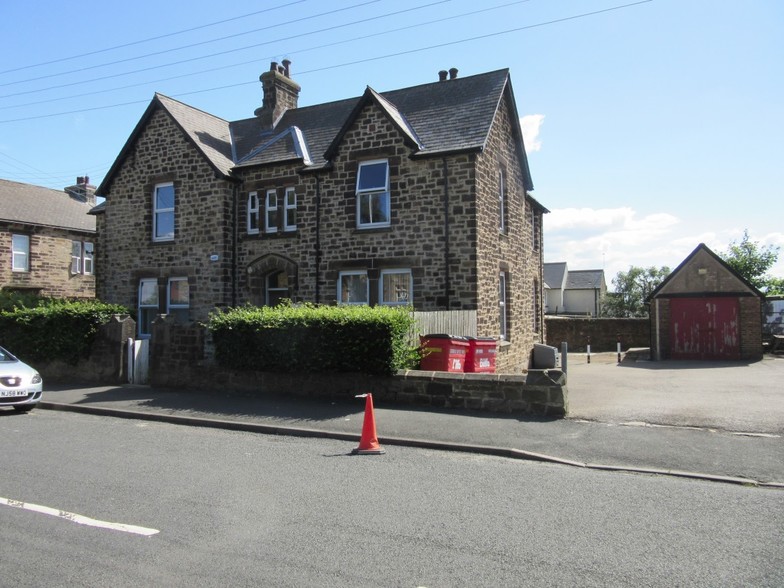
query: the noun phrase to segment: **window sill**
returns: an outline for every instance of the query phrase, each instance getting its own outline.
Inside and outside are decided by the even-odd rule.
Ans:
[[[384,225],[386,226],[370,227],[358,227],[354,230],[354,234],[362,234],[383,233],[387,233],[392,231],[392,225]]]
[[[299,235],[297,230],[292,230],[288,231],[269,233],[246,233],[244,236],[244,240],[257,240],[295,238]]]

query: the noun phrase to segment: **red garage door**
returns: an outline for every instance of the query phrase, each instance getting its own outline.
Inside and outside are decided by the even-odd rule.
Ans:
[[[670,300],[671,316],[670,340],[672,345],[670,356],[674,359],[702,359],[735,360],[740,359],[739,316],[739,302],[737,298],[675,298]]]

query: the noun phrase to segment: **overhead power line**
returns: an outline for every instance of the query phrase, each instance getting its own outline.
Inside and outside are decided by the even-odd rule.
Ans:
[[[477,41],[570,21],[633,7],[652,2],[654,0],[639,0],[639,1],[599,10],[504,30],[486,34],[388,54],[313,69],[299,72],[299,76],[346,67],[353,65],[397,57],[450,46]],[[14,119],[0,120],[0,124],[7,123],[41,119],[72,114],[108,109],[149,102],[149,100],[136,100],[121,103],[74,110],[69,111]],[[244,86],[259,83],[254,80],[176,94],[174,98]]]
[[[263,42],[186,59],[110,75],[37,89],[18,92],[10,94],[0,95],[0,99],[32,94],[57,89],[74,86],[126,76],[183,64],[255,48],[297,38],[308,36],[319,33],[331,31],[351,26],[419,10],[453,0],[437,0],[432,3],[401,10],[324,28],[295,35],[290,35],[281,38],[268,40]],[[334,13],[332,12],[324,13],[320,16]],[[375,2],[380,0],[371,0]]]
[[[391,34],[415,28],[419,28],[448,21],[493,11],[528,2],[532,0],[515,0],[515,1],[427,21],[423,21],[397,28],[388,29],[378,32],[309,47],[285,51],[284,54],[294,54],[299,55],[305,53],[354,42]],[[82,97],[122,90],[174,80],[217,71],[225,71],[226,69],[256,63],[262,59],[273,59],[273,55],[265,58],[254,59],[236,63],[209,68],[183,74],[104,89],[68,95],[50,99],[0,107],[0,110],[5,110],[28,107]]]
[[[108,62],[41,76],[0,84],[0,88],[39,80],[48,79],[119,64],[178,51],[185,49],[201,46],[229,39],[256,33],[267,30],[326,16],[379,2],[381,0],[368,0],[355,5],[295,19],[281,23],[277,23],[256,29],[181,46]],[[453,0],[439,0],[436,4],[452,1]],[[215,54],[217,55],[225,53],[225,52]],[[147,71],[144,69],[136,71]]]
[[[308,1],[306,0],[296,0],[289,3],[242,15],[178,31],[125,43],[118,45],[71,56],[48,61],[18,67],[11,69],[0,71],[0,75],[14,72],[68,61],[132,46],[138,45],[191,32],[246,18],[268,12],[288,7]]]

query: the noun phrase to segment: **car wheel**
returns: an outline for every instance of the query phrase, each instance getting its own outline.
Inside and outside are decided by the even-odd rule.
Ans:
[[[18,405],[13,407],[16,411],[24,413],[31,411],[34,407],[34,405]]]

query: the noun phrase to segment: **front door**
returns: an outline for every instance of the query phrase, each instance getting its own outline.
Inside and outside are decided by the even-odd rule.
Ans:
[[[677,359],[722,360],[740,360],[739,300],[730,296],[726,298],[715,297],[713,298],[674,298],[670,300],[671,318],[670,326],[671,358]]]

